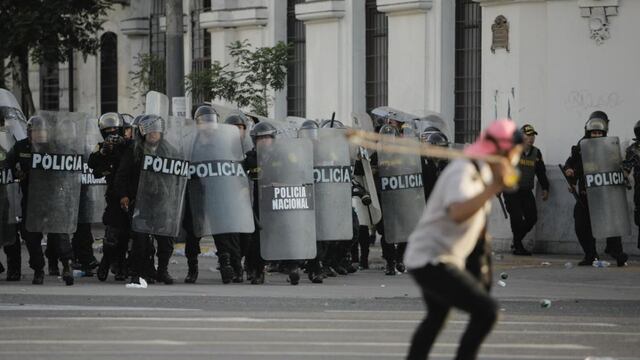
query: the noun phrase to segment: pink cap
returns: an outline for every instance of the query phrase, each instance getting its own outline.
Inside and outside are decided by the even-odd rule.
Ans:
[[[516,125],[511,119],[500,119],[493,122],[482,132],[477,140],[472,144],[464,149],[464,153],[469,155],[476,156],[493,155],[498,153],[501,151],[509,151],[514,145],[514,133],[518,130]]]

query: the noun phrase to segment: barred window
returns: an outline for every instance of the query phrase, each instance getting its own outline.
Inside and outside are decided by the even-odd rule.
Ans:
[[[152,0],[152,8],[150,18],[150,53],[153,58],[152,65],[150,69],[150,85],[148,89],[166,93],[165,64],[166,64],[165,57],[166,40],[165,33],[160,30],[160,18],[165,16],[165,0]]]
[[[474,141],[480,133],[481,123],[481,9],[479,4],[471,0],[456,0],[455,60],[455,112],[454,116],[455,130],[455,143],[469,143]]]
[[[59,110],[59,64],[56,62],[45,62],[40,65],[40,108],[43,110]]]
[[[295,18],[295,4],[304,3],[304,0],[288,0],[287,5],[287,40],[288,44],[293,44],[289,54],[289,59],[287,67],[287,114],[291,116],[305,117],[306,109],[306,52],[305,48],[306,40],[306,35],[304,22]]]
[[[211,35],[207,30],[200,27],[199,15],[203,12],[209,10],[211,6],[211,0],[196,0],[192,2],[191,20],[192,22],[192,74],[211,67]],[[213,94],[199,94],[199,96],[193,98],[193,103],[196,104],[203,103],[204,101],[211,100]]]
[[[377,107],[387,105],[388,101],[388,20],[385,14],[377,10],[376,0],[367,0],[365,4],[366,28],[366,83],[366,110],[369,111]]]
[[[112,112],[118,112],[118,77],[117,73],[118,69],[117,46],[117,37],[115,33],[111,32],[107,32],[101,36],[100,61],[100,109],[101,113]]]

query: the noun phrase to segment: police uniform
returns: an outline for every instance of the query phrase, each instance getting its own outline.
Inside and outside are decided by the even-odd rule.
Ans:
[[[580,146],[578,142],[578,145],[572,146],[571,155],[565,163],[564,170],[570,169],[574,169],[574,176],[567,178],[571,185],[577,185],[578,199],[574,207],[574,228],[580,244],[585,254],[584,259],[578,264],[582,266],[589,266],[595,260],[599,259],[596,249],[596,241],[592,233],[588,202]],[[628,257],[623,251],[621,236],[607,237],[605,252],[609,254],[617,260],[618,266],[624,266]],[[588,133],[584,138],[589,138]]]
[[[503,192],[506,208],[509,214],[513,238],[512,248],[515,255],[531,255],[531,253],[524,248],[522,241],[525,236],[533,227],[537,221],[537,212],[535,196],[533,190],[536,176],[543,191],[549,191],[549,182],[546,174],[546,170],[541,151],[536,147],[532,145],[528,151],[522,153],[518,166],[520,173],[520,178],[517,189],[513,192]],[[525,125],[520,130],[525,134],[531,136],[537,135],[537,133],[531,125]]]
[[[168,273],[168,264],[174,248],[174,238],[167,236],[161,236],[132,232],[133,241],[130,258],[132,262],[132,281],[137,281],[136,277],[161,281],[167,284],[172,284],[173,280]],[[129,211],[133,211],[136,196],[138,192],[138,186],[142,168],[142,162],[144,154],[144,145],[140,143],[128,147],[124,153],[115,177],[115,187],[118,200],[126,197],[130,199]],[[156,241],[158,262],[157,271],[154,271],[152,252],[153,248],[153,237]],[[160,215],[161,209],[144,209],[145,215],[150,219]],[[168,189],[160,183],[154,184],[157,191],[157,196],[163,197],[163,191]],[[163,149],[167,153],[172,153],[167,142],[161,139],[158,149]]]
[[[126,280],[127,271],[126,260],[126,253],[128,249],[130,234],[130,223],[128,215],[120,206],[120,200],[116,186],[116,173],[119,167],[124,154],[127,149],[132,146],[133,142],[127,141],[120,144],[114,145],[113,150],[109,151],[103,151],[105,144],[103,141],[96,146],[96,150],[89,155],[88,166],[92,169],[95,178],[105,177],[107,184],[107,188],[105,196],[106,200],[106,207],[103,214],[102,221],[106,227],[103,248],[103,255],[99,269],[98,277],[102,281],[106,280],[110,266],[114,264],[116,268],[116,280]]]
[[[634,131],[636,134],[636,139],[634,139],[634,143],[627,147],[625,154],[625,158],[623,162],[623,168],[628,173],[632,173],[634,178],[634,221],[636,225],[640,227],[640,121],[638,121],[634,127]],[[638,236],[638,248],[640,248],[640,230]]]
[[[260,253],[260,225],[257,223],[253,234],[251,234],[251,241],[247,249],[246,259],[247,263],[248,277],[251,277],[251,284],[262,284],[264,281],[264,272],[265,262]],[[259,189],[258,182],[259,170],[257,162],[257,153],[256,149],[252,149],[245,154],[246,156],[243,165],[249,177],[253,183],[253,212],[259,221]]]
[[[44,258],[40,241],[44,238],[42,233],[29,232],[26,228],[27,216],[27,208],[29,192],[29,175],[32,164],[32,149],[30,140],[27,138],[17,142],[8,154],[8,162],[14,173],[14,177],[20,178],[20,187],[22,194],[21,206],[22,208],[22,222],[20,230],[22,237],[26,243],[29,254],[29,265],[35,272],[34,283],[42,284],[42,280],[44,264]],[[68,234],[57,234],[49,233],[47,236],[47,247],[54,257],[61,261],[65,267],[69,266],[69,262],[73,259],[73,252]],[[9,249],[7,255],[10,258],[8,262],[13,268],[19,260],[20,252],[20,242],[16,241]],[[70,280],[66,279],[68,285],[74,284],[72,276]],[[24,177],[18,177],[18,166]]]

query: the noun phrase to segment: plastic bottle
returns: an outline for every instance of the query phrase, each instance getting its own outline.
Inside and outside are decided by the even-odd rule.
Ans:
[[[600,260],[594,260],[592,264],[593,267],[602,268],[609,267],[610,265],[610,263],[606,261]]]

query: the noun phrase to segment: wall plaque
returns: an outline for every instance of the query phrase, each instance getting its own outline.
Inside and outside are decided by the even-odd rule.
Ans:
[[[492,32],[492,42],[491,49],[492,53],[495,53],[495,50],[499,48],[504,48],[508,52],[510,51],[509,44],[509,25],[507,19],[502,14],[496,17],[493,25],[491,26]]]

